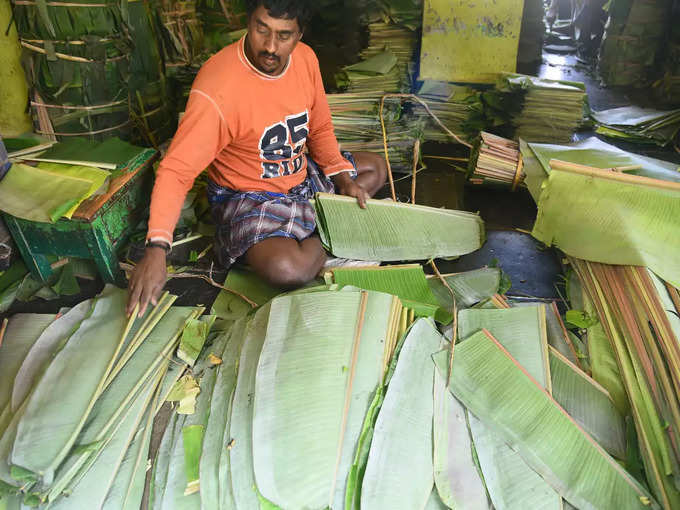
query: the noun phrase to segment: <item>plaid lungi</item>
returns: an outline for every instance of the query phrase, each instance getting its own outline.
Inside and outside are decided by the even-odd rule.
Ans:
[[[316,192],[335,193],[335,188],[332,180],[323,174],[313,160],[307,155],[307,178],[300,184],[291,189],[286,194],[274,192],[243,192],[220,186],[209,180],[207,191],[213,219],[216,225],[215,250],[219,262],[225,267],[229,267],[251,247],[262,240],[272,237],[286,237],[301,241],[307,238],[316,230],[315,213],[309,201]],[[350,152],[343,151],[342,155],[356,167],[354,159]],[[352,178],[356,178],[356,169],[352,174]]]

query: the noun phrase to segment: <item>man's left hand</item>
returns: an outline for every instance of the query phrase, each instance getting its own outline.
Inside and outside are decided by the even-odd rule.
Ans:
[[[344,172],[332,177],[338,194],[354,197],[356,198],[360,208],[365,209],[366,207],[366,202],[370,197],[367,191],[360,185],[353,180],[352,180],[348,172]]]

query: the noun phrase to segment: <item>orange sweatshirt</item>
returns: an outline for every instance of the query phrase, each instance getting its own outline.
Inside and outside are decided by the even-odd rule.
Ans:
[[[257,70],[246,58],[243,38],[221,50],[203,65],[193,84],[185,113],[167,153],[158,169],[151,199],[148,239],[172,242],[172,233],[178,220],[183,202],[196,177],[206,168],[211,180],[220,185],[241,191],[271,191],[285,193],[305,179],[307,164],[304,152],[307,144],[311,156],[327,176],[354,169],[351,163],[342,157],[334,134],[329,107],[324,90],[317,59],[312,49],[302,42],[297,44],[284,71],[279,76],[269,76]]]

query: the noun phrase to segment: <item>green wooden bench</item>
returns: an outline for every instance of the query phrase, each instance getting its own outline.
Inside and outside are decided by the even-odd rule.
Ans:
[[[149,149],[143,152],[116,177],[111,180],[108,192],[83,202],[70,220],[64,218],[54,223],[36,222],[17,218],[8,214],[2,215],[26,265],[35,276],[47,282],[53,271],[47,256],[86,258],[94,261],[104,281],[125,286],[125,278],[119,267],[117,253],[126,243],[134,228],[142,218],[149,203],[153,181],[153,163],[160,157],[157,151]]]

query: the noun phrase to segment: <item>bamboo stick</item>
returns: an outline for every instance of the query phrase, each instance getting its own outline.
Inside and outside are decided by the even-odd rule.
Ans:
[[[569,172],[592,177],[598,177],[625,183],[641,185],[660,188],[675,191],[680,191],[680,182],[666,181],[643,176],[631,175],[588,166],[563,161],[555,159],[551,159],[549,163],[552,169],[556,170]]]

